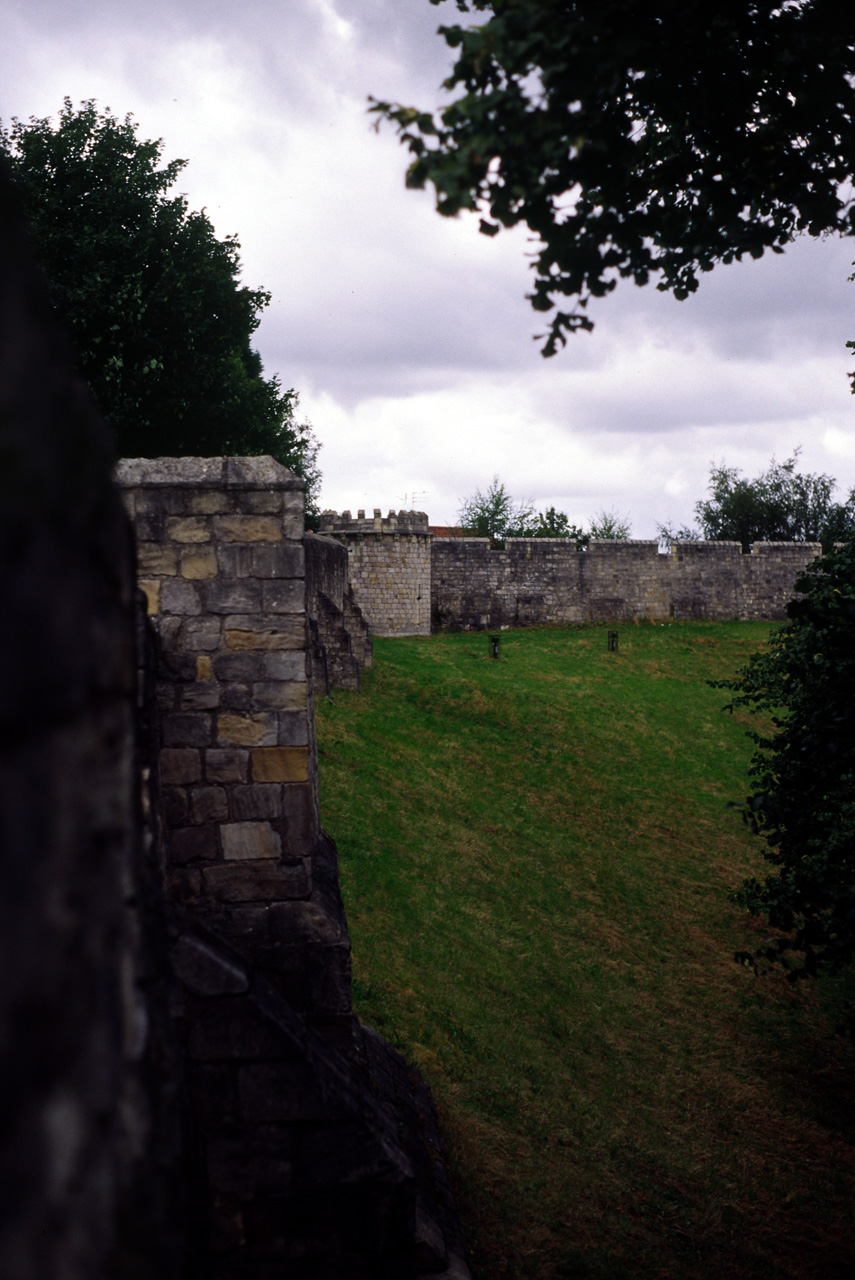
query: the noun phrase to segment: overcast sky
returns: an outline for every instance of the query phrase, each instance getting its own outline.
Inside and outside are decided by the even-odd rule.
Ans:
[[[845,374],[855,363],[844,343],[855,336],[855,284],[849,284],[855,242],[799,242],[784,256],[716,269],[687,303],[625,283],[591,311],[596,330],[572,337],[563,353],[544,361],[533,339],[540,323],[523,296],[529,286],[524,233],[482,237],[474,219],[446,220],[435,214],[430,194],[405,191],[406,154],[388,128],[376,134],[366,110],[368,94],[430,108],[439,100],[450,57],[435,28],[456,18],[456,8],[411,0],[149,0],[5,0],[0,48],[0,119],[55,116],[65,95],[136,116],[141,137],[164,139],[164,157],[190,160],[178,183],[194,208],[205,207],[219,234],[240,235],[245,284],[269,288],[273,300],[255,337],[267,371],[301,392],[301,408],[322,443],[322,507],[425,508],[434,523],[453,523],[461,500],[499,475],[514,496],[564,510],[579,524],[606,508],[629,516],[634,537],[654,537],[657,521],[690,521],[713,462],[738,466],[751,476],[801,445],[804,469],[831,473],[846,492],[855,485],[855,403]]]

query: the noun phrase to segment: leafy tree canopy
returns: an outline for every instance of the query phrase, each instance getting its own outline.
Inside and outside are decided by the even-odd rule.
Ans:
[[[629,5],[624,0],[455,0],[459,12],[484,15],[483,24],[439,27],[457,60],[444,86],[455,96],[439,115],[375,100],[371,109],[394,124],[413,157],[406,181],[412,187],[434,186],[439,212],[480,211],[485,235],[523,223],[538,237],[532,307],[546,313],[565,297],[573,304],[552,317],[543,352],[551,356],[571,331],[593,327],[584,311],[589,299],[609,293],[622,276],[643,285],[654,274],[658,287],[682,299],[697,290],[699,275],[721,262],[782,250],[797,233],[855,232],[855,210],[844,194],[855,162],[855,20],[833,0],[669,0]]]
[[[571,523],[568,516],[553,506],[542,512],[536,511],[531,501],[516,502],[496,474],[484,494],[478,489],[473,496],[464,500],[458,511],[460,526],[470,536],[489,537],[495,542],[501,542],[508,538],[571,538],[584,547],[591,538],[626,540],[630,534],[630,522],[615,512],[600,512],[587,531]]]
[[[161,165],[162,142],[139,139],[131,115],[121,121],[89,100],[76,109],[67,97],[57,123],[41,118],[0,127],[0,148],[7,156],[28,218],[32,245],[48,279],[57,309],[70,332],[81,370],[112,427],[121,456],[252,455],[268,453],[307,480],[307,510],[316,509],[318,444],[308,423],[297,421],[297,392],[282,389],[277,377],[264,378],[260,358],[249,342],[271,295],[240,285],[239,241],[233,235],[219,241],[205,212],[190,212],[184,196],[168,194],[186,162],[178,159]]]
[[[659,535],[666,541],[686,541],[701,537],[711,540],[739,541],[747,552],[754,541],[799,541],[821,543],[825,551],[855,534],[855,489],[842,504],[831,498],[837,482],[828,475],[803,474],[797,471],[798,449],[783,464],[772,460],[766,471],[752,481],[744,478],[738,469],[721,465],[712,467],[709,482],[709,498],[698,502],[695,507],[701,530],[683,528],[676,532],[668,525],[659,526]]]
[[[729,708],[745,707],[770,719],[771,729],[750,733],[756,748],[750,769],[752,792],[742,808],[746,822],[767,841],[766,858],[775,870],[762,882],[752,877],[732,896],[753,914],[765,916],[778,933],[755,953],[737,957],[755,965],[759,959],[783,962],[792,978],[838,970],[855,956],[855,647],[851,641],[855,624],[855,540],[812,564],[796,586],[805,595],[788,606],[789,622],[773,633],[767,650],[755,656],[735,680],[718,685],[736,693]]]

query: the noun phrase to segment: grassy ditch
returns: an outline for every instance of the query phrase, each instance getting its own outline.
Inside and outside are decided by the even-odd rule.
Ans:
[[[833,1030],[835,1006],[848,997],[845,983],[792,987],[775,974],[759,978],[733,964],[732,955],[764,935],[726,900],[726,890],[760,865],[758,849],[725,802],[743,795],[750,745],[738,720],[720,711],[725,697],[704,682],[733,673],[769,631],[759,624],[684,624],[620,627],[620,650],[608,653],[605,628],[513,631],[502,635],[499,661],[491,660],[485,634],[376,642],[376,668],[360,694],[336,693],[318,709],[322,816],[339,847],[353,951],[357,1011],[419,1066],[435,1093],[449,1145],[465,1232],[477,1280],[638,1279],[711,1280],[834,1280],[855,1274],[855,1053]]]

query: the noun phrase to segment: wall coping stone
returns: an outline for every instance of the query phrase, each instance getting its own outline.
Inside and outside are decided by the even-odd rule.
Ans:
[[[178,488],[304,490],[305,482],[271,457],[266,455],[257,457],[219,457],[141,458],[123,459],[118,462],[114,474],[115,483],[121,488],[170,487]]]

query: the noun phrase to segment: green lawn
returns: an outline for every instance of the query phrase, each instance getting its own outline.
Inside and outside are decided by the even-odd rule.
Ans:
[[[477,1280],[546,1280],[558,1277],[836,1280],[855,1275],[855,1080],[851,1043],[834,1034],[834,1017],[852,982],[793,987],[774,974],[758,978],[731,959],[765,935],[726,900],[727,889],[760,865],[758,846],[725,803],[743,796],[750,745],[741,722],[720,710],[727,697],[705,682],[734,672],[769,634],[762,624],[621,625],[619,651],[608,653],[604,627],[508,631],[494,662],[485,634],[442,634],[427,639],[375,641],[376,667],[360,694],[335,693],[318,708],[322,820],[341,850],[343,891],[353,940],[356,1011],[418,1065],[434,1091],[449,1146],[464,1230]]]

